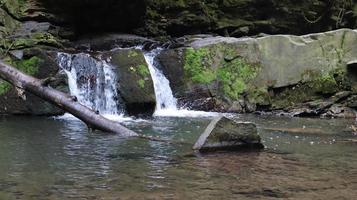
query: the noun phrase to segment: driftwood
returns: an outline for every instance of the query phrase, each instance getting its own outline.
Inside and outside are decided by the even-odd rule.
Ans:
[[[4,63],[0,59],[0,78],[4,79],[14,85],[18,91],[27,91],[49,102],[70,113],[81,120],[86,123],[89,128],[103,131],[108,132],[120,134],[124,136],[133,136],[145,138],[130,130],[116,122],[105,118],[92,110],[83,105],[78,102],[76,98],[65,93],[59,91],[47,86],[46,81],[40,80],[28,75],[9,65]]]

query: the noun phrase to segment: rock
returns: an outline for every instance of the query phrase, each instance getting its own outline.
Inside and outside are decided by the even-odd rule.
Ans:
[[[354,95],[350,97],[347,101],[347,106],[353,108],[355,108],[356,110],[357,106],[357,95]]]
[[[298,34],[300,35],[305,33],[327,31],[337,24],[342,27],[355,26],[356,14],[346,14],[339,23],[339,10],[345,8],[349,13],[355,12],[353,3],[347,5],[342,2],[327,3],[322,0],[302,1],[297,2],[292,0],[285,1],[273,0],[268,1],[250,0],[233,0],[227,1],[209,0],[184,0],[182,1],[152,1],[147,4],[147,8],[145,26],[147,31],[155,35],[161,35],[168,34],[173,36],[210,32],[214,32],[224,36],[228,36],[239,37],[249,35],[255,35],[263,32],[271,34],[283,33]]]
[[[179,36],[202,33],[214,33],[226,36],[239,37],[249,35],[256,35],[260,33],[277,34],[277,33],[302,34],[332,30],[335,27],[356,27],[356,19],[355,2],[336,1],[327,3],[322,0],[302,1],[298,2],[291,0],[284,1],[274,0],[267,1],[255,0],[191,0],[169,1],[156,1],[124,0],[120,1],[110,0],[103,1],[97,0],[78,1],[56,0],[1,0],[1,5],[12,16],[21,21],[34,20],[72,27],[78,36],[90,32],[111,32],[134,33],[147,36]],[[341,9],[345,11],[341,17]]]
[[[336,118],[351,118],[355,119],[357,115],[357,114],[356,110],[344,106],[339,104],[337,104],[332,106],[331,106],[327,112],[322,115],[323,117]]]
[[[10,34],[19,26],[20,22],[12,18],[5,10],[0,7],[0,38],[4,38]]]
[[[28,22],[24,22],[16,29],[14,35],[13,33],[13,37],[24,37],[29,36],[35,33],[49,32],[52,29],[56,29],[50,23],[46,22],[26,21]]]
[[[38,97],[31,94],[27,92],[25,94],[26,100],[21,99],[18,95],[14,87],[4,81],[0,80],[0,114],[10,114],[33,115],[44,115],[48,116],[59,115],[64,113],[64,111]],[[44,79],[50,77],[56,78],[55,82],[51,83],[51,87],[64,91],[68,91],[67,83],[58,73],[59,70],[57,64],[53,58],[48,52],[38,49],[35,48],[31,49],[27,49],[23,51],[23,58],[20,60],[16,58],[6,58],[5,60],[23,71],[40,79]]]
[[[182,40],[186,47],[182,48],[165,50],[158,57],[163,66],[164,73],[170,81],[173,90],[179,101],[187,105],[187,102],[194,102],[200,99],[213,98],[217,104],[224,111],[232,111],[253,112],[260,109],[285,109],[289,107],[311,101],[322,100],[341,91],[351,91],[357,81],[349,76],[351,69],[347,69],[346,63],[350,63],[357,59],[357,49],[354,44],[357,40],[357,30],[342,29],[334,31],[300,36],[286,35],[274,35],[255,38],[248,38],[212,37],[193,37],[189,40],[185,39]],[[232,104],[237,101],[243,101],[243,109]]]
[[[145,110],[148,114],[152,114],[155,109],[156,101],[154,88],[150,73],[145,59],[142,51],[135,49],[120,49],[111,52],[105,55],[110,57],[110,63],[114,66],[116,66],[115,73],[117,74],[120,94],[126,106],[128,112],[131,114],[143,113]]]
[[[219,117],[213,120],[212,120],[204,132],[199,138],[193,147],[194,150],[204,151],[225,150],[255,149],[260,149],[264,148],[259,135],[257,133],[257,129],[255,124],[248,122],[237,122],[232,120],[225,117]]]
[[[184,86],[183,79],[184,75],[183,62],[183,54],[181,49],[168,49],[170,50],[165,50],[161,51],[159,55],[157,57],[158,62],[159,62],[163,72],[165,75],[170,81],[170,86],[175,93],[174,96],[183,96],[185,88]]]
[[[155,41],[142,37],[136,35],[124,34],[100,34],[102,35],[83,36],[83,39],[80,40],[74,43],[77,49],[83,49],[87,50],[98,51],[111,50],[115,48],[124,48],[142,45],[150,43],[155,43]]]

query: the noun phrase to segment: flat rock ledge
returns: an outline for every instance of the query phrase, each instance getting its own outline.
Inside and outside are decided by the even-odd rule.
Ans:
[[[194,150],[202,152],[208,152],[221,150],[225,151],[226,150],[232,151],[241,150],[256,150],[263,149],[264,145],[261,143],[261,139],[257,132],[257,128],[255,124],[250,122],[238,122],[228,118],[224,117],[220,117],[213,119],[204,132],[199,138],[196,142],[193,147]]]

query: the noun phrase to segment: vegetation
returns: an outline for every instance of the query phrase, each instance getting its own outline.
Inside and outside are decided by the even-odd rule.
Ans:
[[[40,64],[42,60],[38,57],[34,56],[30,58],[22,60],[12,60],[8,58],[4,61],[20,70],[29,75],[34,75],[38,72],[39,68],[39,64]],[[0,81],[0,95],[5,94],[11,87],[11,86],[8,82],[1,80]]]
[[[184,67],[187,78],[188,77],[195,83],[206,84],[206,85],[210,84],[214,81],[216,81],[220,84],[224,94],[233,100],[239,99],[242,93],[246,91],[248,87],[247,84],[257,76],[257,66],[250,64],[243,58],[239,57],[235,57],[235,53],[233,49],[227,48],[220,46],[211,46],[213,47],[196,49],[190,48],[185,51],[185,62]],[[232,59],[224,59],[228,57]]]
[[[296,103],[301,103],[317,99],[321,99],[321,96],[330,96],[334,94],[339,91],[350,90],[351,86],[346,77],[346,71],[340,68],[325,74],[321,74],[316,72],[310,72],[312,71],[307,72],[312,79],[311,81],[306,82],[302,82],[294,86],[285,88],[283,91],[276,94],[273,101],[273,107],[278,108],[284,108],[298,104]]]

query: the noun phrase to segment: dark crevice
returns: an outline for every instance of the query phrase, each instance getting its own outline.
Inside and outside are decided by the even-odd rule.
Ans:
[[[102,1],[94,0],[79,1],[75,0],[64,0],[59,4],[57,0],[41,0],[44,6],[47,10],[61,18],[59,21],[65,23],[73,28],[77,35],[82,35],[90,33],[118,32],[127,33],[133,33],[135,29],[142,27],[146,11],[145,1],[139,0],[106,0]]]

